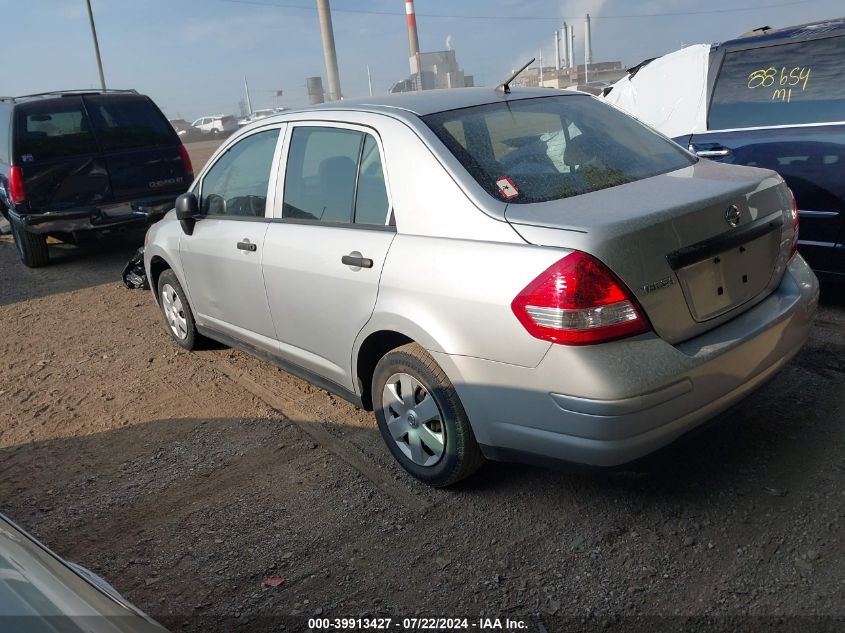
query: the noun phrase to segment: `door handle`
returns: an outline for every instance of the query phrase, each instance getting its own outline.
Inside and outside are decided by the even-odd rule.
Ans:
[[[351,254],[342,256],[341,262],[345,265],[363,268],[372,268],[373,264],[373,259],[365,258],[359,255],[353,255]]]
[[[257,249],[257,245],[252,243],[246,238],[244,240],[237,243],[237,249],[251,252],[255,252]]]
[[[731,150],[727,148],[718,148],[720,149],[700,150],[693,150],[697,156],[707,158],[722,158],[727,156],[731,154]]]

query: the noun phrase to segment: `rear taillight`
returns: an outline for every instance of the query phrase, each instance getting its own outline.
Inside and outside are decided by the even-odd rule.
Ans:
[[[179,152],[183,162],[186,174],[190,180],[193,180],[194,174],[191,160],[188,152],[184,145],[180,144],[179,148]]]
[[[602,263],[586,253],[575,251],[556,263],[531,282],[512,302],[511,307],[517,318],[532,336],[556,343],[570,345],[585,345],[603,342],[649,331],[650,327],[638,304],[622,282]]]
[[[789,257],[791,259],[796,254],[798,246],[799,226],[799,220],[798,205],[794,194],[790,189],[789,191],[791,198],[792,205],[791,214],[793,229],[793,233]]]
[[[20,204],[24,202],[26,197],[22,172],[20,166],[11,166],[8,178],[9,195],[13,204]]]

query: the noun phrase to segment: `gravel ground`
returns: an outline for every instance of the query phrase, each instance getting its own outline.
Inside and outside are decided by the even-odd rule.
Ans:
[[[767,386],[700,432],[635,465],[613,471],[563,465],[555,471],[513,464],[487,464],[475,477],[453,489],[434,491],[414,482],[394,465],[368,413],[244,354],[221,347],[187,354],[170,341],[149,292],[125,290],[118,280],[123,265],[142,237],[129,234],[86,250],[56,247],[57,264],[32,271],[20,265],[9,237],[0,237],[0,398],[0,496],[1,510],[58,552],[108,578],[125,596],[174,630],[205,631],[304,626],[281,616],[496,616],[528,619],[535,631],[571,630],[600,623],[607,630],[631,629],[634,616],[645,616],[648,630],[695,615],[685,630],[738,618],[745,631],[760,623],[785,623],[803,630],[834,630],[832,617],[845,618],[845,385],[845,290],[825,287],[820,322],[806,348]],[[261,583],[269,576],[283,576],[285,583],[269,589]]]

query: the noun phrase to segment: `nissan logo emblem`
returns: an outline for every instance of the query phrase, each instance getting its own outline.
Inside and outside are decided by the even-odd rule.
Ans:
[[[726,210],[725,215],[725,219],[729,226],[733,228],[737,227],[740,222],[741,216],[740,211],[737,206],[731,204]]]

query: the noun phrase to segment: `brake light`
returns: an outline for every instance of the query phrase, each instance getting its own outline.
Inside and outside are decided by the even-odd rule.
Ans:
[[[513,299],[511,306],[517,318],[532,336],[559,344],[584,345],[600,343],[649,331],[650,326],[641,308],[622,282],[600,261],[583,252],[575,251],[553,265],[535,279]]]
[[[9,195],[13,204],[22,204],[26,199],[23,177],[20,166],[11,166],[8,178]]]
[[[183,144],[180,144],[179,148],[179,152],[183,162],[186,174],[192,181],[194,177],[194,173],[191,159],[187,150]]]
[[[794,194],[790,188],[789,192],[791,197],[792,205],[791,213],[793,229],[793,233],[789,256],[789,260],[796,254],[798,246],[799,226],[799,217],[797,201]]]

